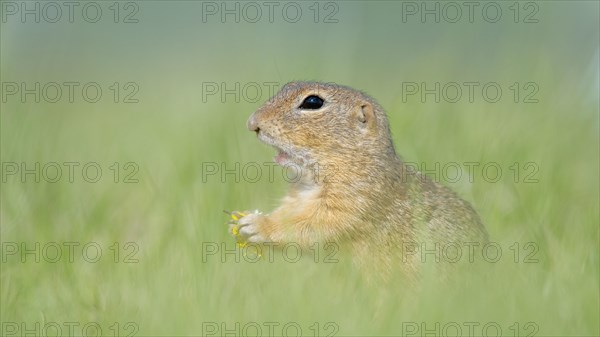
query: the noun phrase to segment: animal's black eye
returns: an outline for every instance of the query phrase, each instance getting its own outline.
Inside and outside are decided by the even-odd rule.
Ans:
[[[324,103],[323,99],[318,96],[312,95],[307,97],[306,97],[302,103],[299,108],[303,109],[314,110],[318,109],[322,107]]]

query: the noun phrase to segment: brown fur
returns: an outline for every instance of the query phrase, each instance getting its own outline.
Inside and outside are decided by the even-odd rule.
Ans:
[[[256,111],[248,120],[248,129],[257,132],[260,139],[290,154],[292,162],[300,168],[303,179],[291,185],[289,192],[279,207],[267,215],[256,215],[250,220],[255,226],[254,233],[249,233],[262,241],[277,242],[295,242],[304,246],[317,242],[331,241],[348,244],[358,260],[364,264],[378,264],[387,269],[397,265],[413,270],[415,261],[404,262],[398,259],[400,246],[404,242],[448,243],[453,242],[486,242],[487,234],[478,216],[471,206],[449,189],[408,168],[396,154],[385,112],[374,100],[365,94],[344,86],[311,82],[292,82],[284,86],[281,91]],[[315,110],[302,110],[298,108],[306,96],[319,95],[325,102],[322,108]]]

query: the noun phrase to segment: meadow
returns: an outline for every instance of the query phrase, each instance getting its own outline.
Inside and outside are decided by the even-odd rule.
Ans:
[[[32,329],[36,335],[175,336],[273,335],[341,336],[410,335],[511,336],[600,336],[599,271],[600,171],[599,118],[599,3],[588,1],[533,2],[537,8],[518,1],[519,15],[509,2],[495,2],[504,13],[492,24],[476,10],[471,23],[465,14],[457,23],[412,13],[406,2],[381,1],[295,2],[304,12],[294,24],[277,9],[270,23],[263,3],[261,19],[219,15],[222,8],[195,1],[117,3],[120,13],[101,2],[102,18],[94,24],[77,15],[53,23],[12,14],[2,21],[0,57],[2,90],[0,128],[2,175],[0,198],[1,246],[0,316],[2,336],[21,336]],[[272,180],[268,168],[275,151],[246,130],[246,120],[275,89],[294,79],[341,83],[369,93],[387,110],[398,154],[447,185],[475,206],[500,252],[496,262],[479,258],[446,283],[433,274],[427,274],[416,289],[397,278],[383,286],[370,284],[341,251],[332,264],[306,256],[296,261],[254,262],[234,252],[235,240],[228,234],[224,210],[273,209],[287,189],[281,168],[274,168]],[[254,179],[252,167],[262,167],[260,178]],[[13,9],[2,2],[4,14]]]

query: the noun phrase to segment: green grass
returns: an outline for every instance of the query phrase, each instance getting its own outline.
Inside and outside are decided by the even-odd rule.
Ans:
[[[450,328],[455,321],[467,336],[469,321],[478,323],[474,331],[480,335],[485,324],[498,324],[506,335],[526,334],[536,327],[536,336],[590,336],[599,334],[599,207],[598,30],[597,3],[542,5],[543,21],[525,30],[519,25],[484,26],[397,25],[384,6],[367,9],[360,3],[344,3],[340,24],[330,26],[322,38],[336,46],[330,50],[298,51],[296,46],[306,46],[323,27],[279,25],[201,25],[181,12],[185,2],[165,9],[157,1],[142,13],[166,10],[159,24],[172,23],[168,31],[158,31],[159,21],[149,14],[134,28],[112,27],[98,36],[104,49],[84,35],[98,28],[85,25],[68,40],[60,39],[70,26],[2,25],[2,81],[96,81],[104,83],[135,81],[140,85],[139,104],[88,103],[3,103],[1,118],[2,163],[97,162],[104,172],[98,183],[85,182],[77,169],[73,184],[64,175],[58,183],[26,181],[12,175],[2,184],[0,210],[2,250],[0,297],[1,321],[5,323],[59,323],[67,334],[64,322],[99,323],[105,336],[114,334],[110,327],[119,322],[119,335],[127,335],[126,322],[134,322],[137,336],[200,335],[212,321],[230,328],[256,321],[266,336],[268,322],[278,322],[277,335],[284,324],[297,322],[305,335],[313,335],[317,321],[319,336],[334,331],[325,323],[334,322],[337,336],[400,335],[415,324]],[[478,169],[472,183],[465,177],[448,185],[476,207],[494,241],[504,249],[499,263],[481,263],[465,268],[448,282],[427,275],[416,288],[397,278],[385,286],[368,283],[352,265],[350,257],[340,251],[337,264],[314,263],[308,256],[295,263],[251,263],[202,255],[207,242],[233,246],[222,210],[273,209],[287,188],[278,168],[273,183],[264,176],[258,182],[236,181],[232,175],[203,177],[203,164],[269,163],[274,153],[245,129],[245,120],[267,97],[256,103],[201,99],[202,82],[284,82],[297,79],[336,81],[368,92],[387,109],[397,150],[407,161],[425,163],[428,168],[453,162],[497,163],[504,170],[499,182],[486,182]],[[435,104],[401,100],[401,82],[497,81],[506,89],[512,83],[534,81],[540,86],[539,104],[513,103],[509,98],[492,105],[483,101]],[[58,263],[32,261],[34,255],[6,255],[7,244],[24,242],[28,245],[71,242],[79,243],[73,263],[64,254]],[[132,162],[138,165],[137,183],[114,183],[110,166]],[[530,161],[539,167],[532,183],[524,183],[524,170],[516,183],[510,167],[516,162],[521,168]],[[93,264],[82,258],[80,247],[93,241],[103,249],[101,261]],[[536,263],[523,263],[528,241],[537,246]],[[64,55],[59,42],[88,56],[84,58]],[[36,44],[54,51],[42,59],[33,57]],[[127,242],[134,242],[136,263],[127,263]],[[520,243],[520,262],[514,264],[511,244]],[[36,33],[47,38],[28,46],[18,39],[34,39]],[[121,246],[117,264],[110,246],[116,242]],[[358,28],[350,19],[355,16],[367,18]],[[168,19],[169,10],[178,12],[181,20]],[[256,39],[256,33],[268,34],[266,39]],[[361,40],[368,48],[356,48]]]

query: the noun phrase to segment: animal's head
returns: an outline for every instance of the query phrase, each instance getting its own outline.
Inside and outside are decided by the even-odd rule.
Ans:
[[[306,166],[316,163],[321,165],[370,162],[369,158],[394,154],[387,118],[381,107],[371,98],[365,94],[348,87],[338,85],[315,82],[292,82],[285,85],[281,90],[254,113],[250,117],[247,124],[249,130],[255,132],[260,140],[275,147],[279,151],[275,159],[281,166],[290,163]]]

